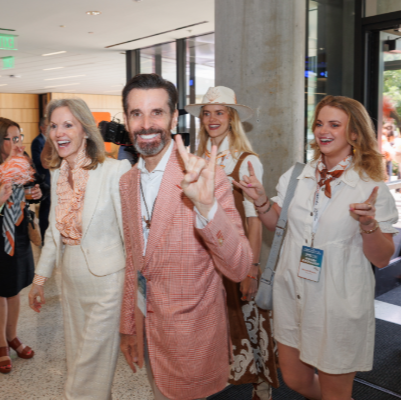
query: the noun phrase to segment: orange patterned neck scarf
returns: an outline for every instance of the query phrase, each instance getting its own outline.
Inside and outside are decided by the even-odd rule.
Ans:
[[[317,168],[320,175],[320,179],[318,183],[319,187],[325,186],[325,195],[329,198],[331,198],[331,187],[330,183],[335,179],[339,178],[344,172],[351,164],[352,160],[352,155],[349,155],[333,168],[329,172],[324,162],[324,157],[325,156],[321,155],[318,161]]]
[[[73,171],[66,160],[63,160],[60,167],[60,173],[57,185],[57,189],[58,203],[56,207],[56,227],[59,231],[65,244],[72,245],[79,245],[82,237],[82,213],[84,202],[85,191],[89,177],[89,171],[82,168],[91,162],[90,158],[86,156],[86,147],[78,153]],[[68,177],[71,170],[72,178],[74,185],[74,189],[72,189],[68,181]]]

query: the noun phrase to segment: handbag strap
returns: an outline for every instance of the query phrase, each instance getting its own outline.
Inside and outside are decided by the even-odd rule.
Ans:
[[[298,182],[297,178],[302,172],[305,166],[305,164],[297,162],[294,167],[291,176],[287,189],[285,197],[279,218],[276,227],[273,241],[267,262],[265,269],[261,277],[261,280],[270,281],[272,276],[272,272],[275,272],[278,258],[284,236],[288,215],[288,210],[290,203],[293,198]]]

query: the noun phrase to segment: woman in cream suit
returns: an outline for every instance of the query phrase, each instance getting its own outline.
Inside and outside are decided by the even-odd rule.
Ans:
[[[51,275],[55,264],[62,269],[62,300],[68,372],[64,395],[65,400],[80,399],[110,400],[112,383],[119,349],[119,319],[123,288],[125,260],[119,188],[120,177],[131,168],[129,161],[118,161],[105,157],[103,141],[88,106],[82,99],[61,99],[50,102],[47,112],[49,141],[53,152],[48,164],[52,171],[51,194],[51,208],[45,242],[36,271],[34,282],[29,295],[29,304],[38,313],[44,303],[44,283]]]

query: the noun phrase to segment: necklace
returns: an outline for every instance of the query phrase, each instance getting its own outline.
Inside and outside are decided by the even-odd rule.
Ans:
[[[140,187],[142,198],[144,202],[148,218],[147,220],[145,216],[142,217],[144,221],[146,224],[146,228],[149,229],[150,229],[151,225],[151,220],[156,202],[157,198],[157,196],[153,204],[152,211],[150,215],[149,214],[148,206],[147,205],[144,194],[141,179],[140,182]]]

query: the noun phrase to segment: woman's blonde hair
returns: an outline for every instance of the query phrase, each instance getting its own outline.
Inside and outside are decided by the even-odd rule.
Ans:
[[[229,145],[229,149],[231,154],[233,158],[238,158],[242,152],[247,152],[257,156],[257,154],[253,151],[252,146],[247,137],[244,130],[237,111],[233,107],[225,106],[228,112],[230,123]],[[205,125],[203,123],[203,106],[199,115],[200,123],[200,129],[198,135],[199,142],[197,152],[198,156],[202,156],[205,154],[207,147],[207,143],[209,136],[206,129]]]
[[[86,150],[87,156],[91,159],[91,163],[83,168],[88,170],[96,169],[99,163],[103,163],[106,157],[105,152],[104,142],[93,116],[85,101],[79,98],[71,98],[69,99],[59,99],[53,100],[48,104],[46,112],[47,117],[48,129],[47,135],[49,135],[52,113],[58,108],[63,107],[67,107],[81,125],[88,138],[86,140]],[[62,159],[58,154],[53,142],[50,140],[52,150],[50,159],[49,160],[49,169],[55,169],[60,167]]]
[[[326,106],[337,108],[345,112],[348,117],[348,121],[346,129],[346,136],[348,143],[353,147],[353,167],[362,179],[364,178],[364,173],[368,175],[370,179],[377,181],[381,181],[385,179],[385,174],[382,154],[379,152],[373,123],[366,110],[361,103],[353,99],[343,96],[326,96],[317,105],[311,130],[315,131],[319,114],[322,108]],[[311,147],[314,151],[313,160],[317,160],[321,154],[319,147],[314,138],[310,143]],[[352,141],[351,134],[356,133],[356,139]]]

